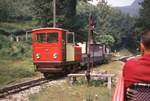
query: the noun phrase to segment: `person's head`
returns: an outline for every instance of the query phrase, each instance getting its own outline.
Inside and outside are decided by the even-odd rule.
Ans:
[[[150,31],[147,31],[141,34],[141,41],[140,46],[142,54],[149,54],[150,52]]]

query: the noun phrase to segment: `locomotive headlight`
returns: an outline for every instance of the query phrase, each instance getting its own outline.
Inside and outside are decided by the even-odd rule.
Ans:
[[[38,52],[36,55],[37,60],[38,59],[40,59],[40,54]]]
[[[58,54],[56,53],[55,54],[54,52],[53,57],[55,60],[58,56]]]

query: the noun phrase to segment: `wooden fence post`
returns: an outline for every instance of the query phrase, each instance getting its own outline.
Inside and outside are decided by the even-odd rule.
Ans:
[[[108,79],[108,84],[107,85],[108,89],[111,89],[111,76],[109,76]]]

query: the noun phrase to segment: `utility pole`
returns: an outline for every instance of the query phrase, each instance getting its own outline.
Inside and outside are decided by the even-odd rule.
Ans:
[[[53,26],[55,29],[56,25],[56,0],[53,0]]]
[[[88,20],[89,24],[88,22],[88,35],[87,48],[88,64],[86,74],[86,76],[88,84],[89,86],[90,81],[91,76],[90,78],[90,72],[91,58],[91,45],[89,44],[93,44],[93,27],[94,29],[93,25],[94,25],[92,16],[90,13]],[[92,67],[93,65],[93,60],[92,62]],[[94,50],[94,45],[93,48]]]

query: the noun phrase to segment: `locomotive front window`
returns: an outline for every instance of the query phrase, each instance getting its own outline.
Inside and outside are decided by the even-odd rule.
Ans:
[[[37,42],[40,43],[46,42],[46,34],[44,33],[37,33]]]
[[[48,33],[47,36],[47,42],[50,43],[57,43],[58,41],[58,33]]]

